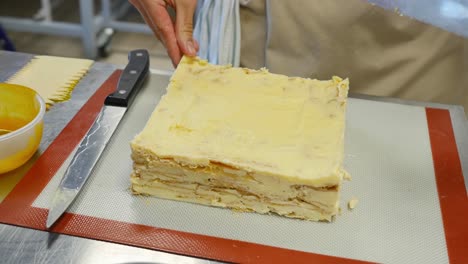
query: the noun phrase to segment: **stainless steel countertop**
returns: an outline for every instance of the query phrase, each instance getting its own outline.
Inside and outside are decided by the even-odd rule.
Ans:
[[[0,224],[0,263],[7,263],[220,263],[212,261],[123,245],[107,242],[99,241],[19,227],[10,225]],[[94,92],[116,68],[116,66],[102,63],[95,63],[86,76],[76,87],[71,100],[65,103],[57,104],[46,114],[44,135],[39,149],[40,153],[44,151],[70,120]],[[417,105],[448,109],[450,112],[465,179],[465,188],[468,181],[468,124],[462,107],[458,106],[406,101],[392,98],[385,98],[354,94],[350,96],[356,98],[404,104]],[[33,56],[28,54],[4,52],[0,51],[0,82],[5,81],[25,64]],[[151,74],[168,76],[169,72],[152,70]],[[34,157],[23,169],[28,169],[35,159]]]
[[[141,248],[59,234],[8,225],[0,224],[0,263],[51,263],[143,263],[220,263],[214,261],[145,249]],[[82,79],[73,92],[71,101],[54,105],[46,114],[44,120],[45,125],[42,139],[38,152],[43,153],[65,126],[91,96],[117,67],[113,65],[102,63],[95,63],[86,76]],[[4,82],[25,65],[34,55],[0,51],[0,82]],[[38,155],[23,166],[20,170],[25,172],[32,164]]]
[[[52,233],[8,225],[0,224],[0,263],[32,263],[37,264],[44,263],[81,263],[85,264],[96,263],[122,263],[188,263],[196,264],[199,263],[218,263],[218,262],[183,256],[123,245],[71,236]]]

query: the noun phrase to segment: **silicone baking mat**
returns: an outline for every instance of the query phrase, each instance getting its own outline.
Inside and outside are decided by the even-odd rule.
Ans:
[[[353,177],[353,181],[344,183],[342,198],[343,213],[332,223],[320,223],[289,219],[273,215],[234,212],[230,210],[140,196],[133,196],[128,188],[131,165],[129,142],[143,127],[167,85],[168,78],[153,76],[138,96],[117,130],[85,187],[74,204],[51,231],[218,260],[234,262],[305,262],[316,261],[320,263],[353,262],[414,263],[439,263],[468,261],[466,254],[468,230],[465,224],[468,214],[468,201],[448,110],[443,110],[349,98],[347,120],[345,166]],[[30,227],[43,230],[51,197],[70,160],[76,146],[91,124],[100,108],[104,97],[114,89],[120,72],[116,72],[109,79],[84,106],[40,158],[24,178],[0,205],[0,222]],[[361,201],[353,211],[346,210],[346,203],[354,195]]]

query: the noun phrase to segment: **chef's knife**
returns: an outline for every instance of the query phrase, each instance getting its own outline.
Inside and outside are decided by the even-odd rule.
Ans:
[[[82,140],[63,177],[58,188],[55,193],[45,227],[50,228],[72,203],[86,182],[111,137],[140,88],[149,71],[149,53],[145,50],[134,50],[129,53],[129,62],[121,74],[116,91],[108,96],[105,100],[104,105],[90,129]]]
[[[468,37],[468,27],[466,26],[468,21],[468,1],[464,0],[410,0],[412,1],[404,0],[368,0],[368,2],[401,15],[407,16],[434,26],[439,27],[453,33],[457,34],[466,38]]]

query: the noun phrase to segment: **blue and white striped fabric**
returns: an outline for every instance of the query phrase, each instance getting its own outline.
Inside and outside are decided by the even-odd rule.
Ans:
[[[194,38],[199,42],[200,48],[198,54],[199,57],[205,59],[214,64],[230,64],[234,66],[239,66],[240,56],[240,42],[241,38],[239,8],[239,0],[225,0],[221,1],[211,0],[198,0],[197,7],[195,14]]]

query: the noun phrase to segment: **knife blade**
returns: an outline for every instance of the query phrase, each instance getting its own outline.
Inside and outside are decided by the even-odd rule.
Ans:
[[[368,2],[401,15],[407,16],[445,30],[459,35],[463,37],[468,37],[468,27],[466,26],[468,21],[468,2],[465,0],[414,0],[410,1],[406,0],[367,0]]]
[[[74,201],[92,172],[106,146],[134,98],[140,89],[149,72],[149,53],[145,50],[135,50],[130,52],[128,56],[129,62],[121,74],[116,91],[107,96],[104,102],[104,105],[91,127],[80,143],[54,195],[48,215],[45,228],[49,229]]]

